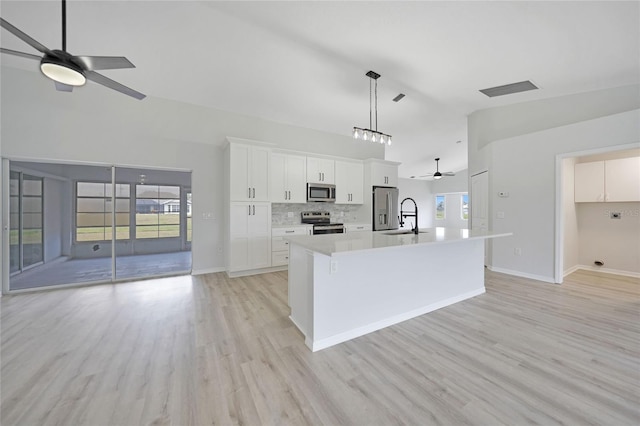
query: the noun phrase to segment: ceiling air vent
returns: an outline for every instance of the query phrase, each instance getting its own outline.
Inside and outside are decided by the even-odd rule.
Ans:
[[[532,90],[539,89],[529,80],[495,87],[479,90],[481,92],[489,97],[493,97],[511,94]]]
[[[393,99],[394,102],[398,102],[405,97],[405,94],[401,93],[399,94],[394,98]]]

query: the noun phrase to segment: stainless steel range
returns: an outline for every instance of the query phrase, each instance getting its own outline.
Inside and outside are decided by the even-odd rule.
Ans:
[[[301,222],[305,224],[313,224],[313,235],[340,233],[344,233],[345,229],[344,225],[340,223],[331,223],[330,212],[318,212],[309,211],[301,213]]]

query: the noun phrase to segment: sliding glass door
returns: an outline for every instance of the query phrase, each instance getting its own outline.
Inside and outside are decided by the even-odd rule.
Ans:
[[[87,165],[69,165],[11,161],[10,166],[9,216],[10,230],[10,269],[9,290],[19,290],[69,284],[86,284],[155,276],[173,275],[191,272],[191,173],[184,172]]]
[[[42,263],[44,259],[43,230],[43,178],[16,171],[10,171],[10,200],[10,273],[15,274]]]

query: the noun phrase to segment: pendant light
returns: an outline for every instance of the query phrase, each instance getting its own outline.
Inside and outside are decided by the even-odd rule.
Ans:
[[[365,74],[370,80],[370,125],[368,129],[364,128],[354,127],[352,134],[354,138],[375,143],[385,144],[389,146],[392,144],[392,136],[378,131],[377,128],[378,121],[377,116],[377,80],[381,75],[373,71],[370,71]],[[372,86],[375,81],[375,130],[373,126],[373,107]]]

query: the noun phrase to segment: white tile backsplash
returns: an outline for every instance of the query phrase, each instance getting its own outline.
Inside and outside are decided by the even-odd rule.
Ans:
[[[272,203],[272,225],[297,225],[301,223],[301,212],[306,211],[327,211],[331,213],[332,222],[349,223],[358,222],[356,212],[363,206],[355,205],[347,205],[328,203],[287,204],[283,203]],[[289,213],[293,213],[293,217],[288,217]]]

